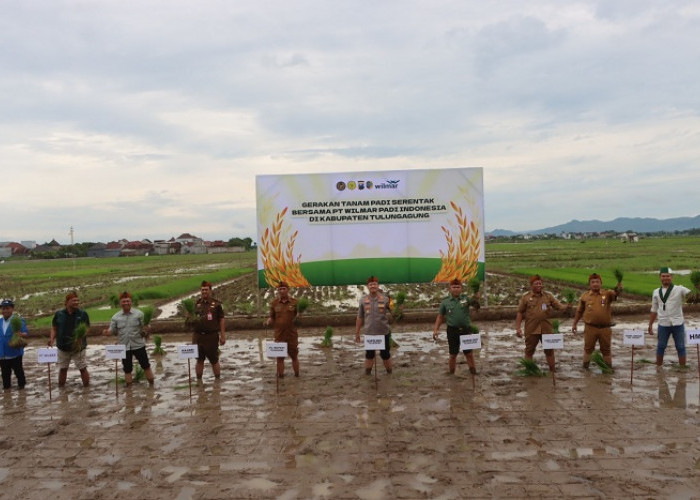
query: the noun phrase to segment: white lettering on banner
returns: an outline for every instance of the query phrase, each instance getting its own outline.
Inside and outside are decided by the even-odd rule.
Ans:
[[[288,344],[285,342],[266,342],[266,356],[269,358],[283,358],[287,357],[288,353]]]
[[[563,349],[564,345],[563,334],[542,334],[542,340],[543,348],[548,349]]]
[[[645,336],[643,331],[635,330],[625,330],[623,333],[623,345],[641,346],[645,346]]]
[[[38,363],[58,363],[58,348],[39,348],[37,351],[37,359]]]
[[[700,345],[700,330],[690,330],[686,329],[686,344],[689,345]]]
[[[105,355],[106,359],[111,359],[118,360],[126,358],[126,346],[122,344],[117,345],[105,345]]]
[[[460,335],[460,350],[466,350],[481,349],[481,334],[472,334],[468,335]]]
[[[178,345],[178,355],[179,359],[190,359],[198,357],[198,347],[195,343],[191,345]]]
[[[365,350],[385,350],[385,335],[365,335],[364,338]]]

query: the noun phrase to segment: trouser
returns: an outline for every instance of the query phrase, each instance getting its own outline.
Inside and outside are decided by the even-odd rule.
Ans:
[[[0,360],[0,367],[2,375],[3,388],[8,390],[11,386],[11,375],[13,371],[17,379],[18,386],[20,389],[24,387],[26,383],[26,381],[22,363],[22,355],[14,358]]]

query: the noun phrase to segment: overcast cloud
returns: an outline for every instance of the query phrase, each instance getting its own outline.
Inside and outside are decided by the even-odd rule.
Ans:
[[[0,159],[2,184],[0,240],[69,241],[68,230],[74,225],[76,241],[170,238],[186,231],[208,239],[255,238],[255,174],[458,167],[484,167],[486,229],[530,230],[578,219],[607,220],[622,216],[663,218],[698,215],[700,175],[700,4],[695,1],[420,1],[121,1],[0,0]]]

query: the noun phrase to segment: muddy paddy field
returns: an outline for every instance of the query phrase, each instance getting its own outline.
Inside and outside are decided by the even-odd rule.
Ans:
[[[157,498],[180,499],[237,498],[526,498],[700,498],[700,400],[696,351],[689,349],[690,370],[677,368],[675,348],[669,347],[662,370],[645,361],[654,359],[654,339],[635,351],[634,381],[630,383],[631,348],[622,345],[623,329],[645,329],[647,315],[618,316],[613,351],[616,370],[612,375],[601,374],[599,369],[581,370],[582,336],[566,335],[564,350],[557,352],[558,370],[555,379],[516,376],[524,342],[514,336],[511,320],[481,322],[483,348],[476,354],[478,374],[473,379],[461,362],[454,377],[447,374],[447,347],[443,330],[439,342],[431,341],[431,322],[400,324],[395,328],[394,374],[363,375],[363,352],[353,341],[353,327],[336,327],[333,348],[320,348],[319,328],[301,328],[301,377],[275,378],[274,362],[264,358],[264,342],[272,337],[270,331],[251,329],[230,331],[222,353],[222,378],[216,382],[207,366],[202,384],[189,386],[187,360],[178,359],[176,345],[188,343],[188,334],[163,334],[167,356],[152,360],[156,375],[155,389],[143,382],[115,391],[115,364],[103,356],[106,339],[91,336],[88,354],[92,385],[83,390],[77,371],[71,366],[66,389],[48,391],[47,366],[36,364],[36,350],[46,339],[34,339],[23,357],[28,383],[24,391],[4,391],[0,424],[0,490],[4,498]],[[700,313],[689,313],[688,327],[700,328]],[[569,331],[571,319],[563,319],[561,331]],[[539,350],[535,358],[544,369],[543,355]]]

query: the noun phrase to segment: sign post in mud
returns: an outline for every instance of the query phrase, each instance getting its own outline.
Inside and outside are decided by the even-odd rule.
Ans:
[[[543,349],[556,349],[560,350],[564,348],[563,334],[559,333],[555,333],[551,334],[542,334],[542,343]],[[555,375],[554,370],[551,371],[553,386],[556,386]]]
[[[190,345],[178,345],[178,355],[179,359],[187,359],[188,363],[188,378],[190,401],[192,397],[192,390],[191,367],[191,359],[198,357],[198,347],[195,343]]]
[[[48,382],[50,402],[52,399],[52,390],[50,369],[51,363],[56,363],[58,360],[58,348],[39,348],[37,351],[37,357],[38,363],[46,363],[48,372]]]
[[[460,336],[460,351],[468,350],[481,349],[481,336],[478,332],[477,334],[463,335]],[[471,372],[472,384],[473,390],[475,390],[475,375]]]
[[[105,355],[106,359],[113,359],[115,363],[115,394],[118,398],[118,361],[126,358],[126,346],[122,344],[115,345],[105,345]]]
[[[386,348],[385,343],[385,335],[364,335],[364,350],[383,350]],[[377,365],[376,354],[374,360],[375,386],[376,389],[378,386]]]
[[[266,357],[272,359],[276,361],[280,358],[285,359],[288,354],[288,344],[285,342],[266,342]],[[279,391],[279,380],[280,376],[278,366],[275,362],[277,394]]]
[[[634,355],[636,346],[644,346],[645,344],[644,332],[640,330],[625,330],[623,334],[623,345],[632,345],[631,364],[631,373],[630,382],[631,386],[633,385],[634,365]]]

